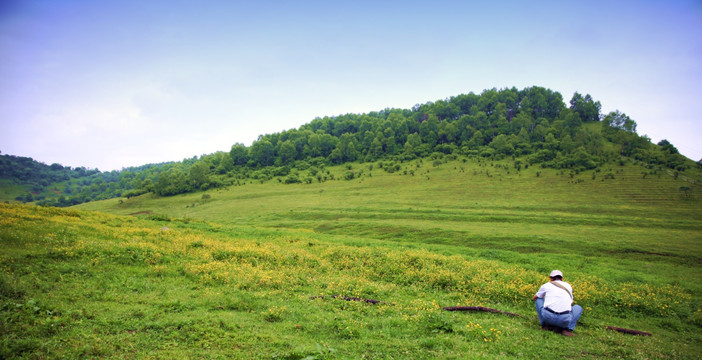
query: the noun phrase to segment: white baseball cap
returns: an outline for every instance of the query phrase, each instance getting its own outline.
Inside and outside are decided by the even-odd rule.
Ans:
[[[553,270],[550,274],[549,277],[553,278],[554,277],[559,276],[563,277],[563,275],[561,271],[557,270]]]

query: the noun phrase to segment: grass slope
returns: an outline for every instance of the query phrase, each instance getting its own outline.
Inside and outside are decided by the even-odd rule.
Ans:
[[[82,204],[77,208],[104,211],[126,215],[130,214],[200,219],[226,224],[303,229],[321,233],[397,242],[399,246],[434,249],[450,254],[461,254],[511,262],[516,264],[533,263],[534,270],[543,271],[579,258],[589,269],[577,269],[599,275],[601,261],[616,264],[627,261],[654,274],[665,272],[683,283],[691,274],[701,278],[702,273],[695,269],[702,257],[701,227],[702,211],[702,187],[692,177],[702,178],[698,171],[676,179],[666,170],[653,171],[633,164],[607,166],[600,170],[575,174],[549,169],[530,168],[517,171],[507,162],[458,160],[416,161],[402,164],[402,169],[392,174],[380,169],[377,164],[357,164],[350,170],[343,166],[330,169],[338,180],[348,172],[363,173],[360,179],[331,181],[323,183],[283,185],[274,180],[264,184],[251,184],[208,193],[209,199],[201,193],[159,198],[148,195],[139,198]],[[635,277],[628,269],[620,273],[615,271],[608,275],[625,280]],[[692,189],[686,196],[680,189],[683,185]],[[683,273],[679,266],[694,266]],[[645,277],[646,271],[636,271]]]
[[[29,190],[27,186],[19,185],[10,180],[4,179],[0,179],[0,201],[10,203],[17,203],[15,198],[21,195],[25,195]]]
[[[164,198],[144,197],[84,204],[79,207],[101,213],[0,204],[2,345],[2,358],[77,357],[139,358],[417,358],[695,358],[702,349],[702,287],[691,279],[701,279],[702,235],[699,185],[663,171],[652,172],[631,164],[577,175],[533,168],[517,171],[506,163],[474,162],[460,160],[404,163],[400,171],[391,174],[365,163],[330,169],[337,179],[355,171],[355,179],[309,184],[253,184],[212,192]],[[574,339],[539,330],[530,298],[553,267],[563,270],[585,312]],[[487,313],[456,313],[441,311],[441,306],[482,305],[523,315],[519,318]],[[652,332],[653,337],[638,337],[605,330],[607,324]],[[334,294],[381,300],[382,304],[346,301],[330,297]],[[683,183],[692,189],[687,195],[680,192]]]

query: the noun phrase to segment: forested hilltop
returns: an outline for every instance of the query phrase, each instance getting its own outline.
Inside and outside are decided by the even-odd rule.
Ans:
[[[651,169],[671,169],[677,175],[700,165],[680,155],[675,147],[665,140],[653,145],[650,138],[636,134],[636,122],[620,111],[601,115],[601,104],[589,95],[574,94],[567,105],[560,93],[543,87],[531,87],[520,90],[515,88],[486,90],[479,94],[470,93],[416,105],[411,109],[389,109],[363,114],[349,114],[315,119],[299,128],[261,136],[249,147],[242,144],[234,144],[229,152],[219,152],[172,163],[149,165],[105,173],[66,168],[56,164],[47,167],[46,176],[22,170],[35,166],[17,157],[3,156],[1,177],[16,184],[26,184],[30,178],[31,192],[19,195],[14,199],[25,202],[36,201],[42,205],[67,206],[93,200],[120,196],[131,197],[151,192],[161,197],[225,186],[242,185],[254,181],[266,182],[275,179],[283,183],[309,183],[336,180],[324,167],[352,162],[376,162],[388,172],[399,170],[397,163],[421,157],[441,157],[449,155],[501,160],[511,158],[516,169],[535,165],[578,172],[595,168],[612,161],[637,161]],[[363,174],[349,171],[343,178],[348,180]]]

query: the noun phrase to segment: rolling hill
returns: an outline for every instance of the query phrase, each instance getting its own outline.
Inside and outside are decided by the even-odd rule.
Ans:
[[[157,174],[125,172],[120,176],[136,190],[119,197],[82,203],[69,209],[0,203],[1,216],[0,343],[4,358],[70,357],[331,359],[336,358],[657,358],[694,359],[702,349],[702,286],[695,279],[702,278],[702,170],[690,159],[681,159],[670,143],[653,144],[635,134],[631,124],[593,119],[578,123],[572,114],[592,115],[595,101],[571,105],[533,110],[534,99],[558,99],[560,95],[542,89],[518,91],[510,89],[422,105],[408,112],[389,111],[371,116],[349,115],[331,119],[318,119],[300,129],[259,138],[272,146],[271,158],[259,157],[268,145],[235,146],[229,151],[162,167]],[[546,131],[544,137],[519,142],[523,127],[479,138],[459,135],[456,142],[430,143],[433,132],[417,130],[418,144],[373,154],[373,139],[382,144],[399,132],[372,131],[368,149],[361,147],[364,137],[351,139],[344,130],[372,126],[419,120],[445,125],[481,120],[480,109],[492,109],[484,128],[500,129],[501,120],[487,121],[502,102],[490,98],[510,99],[512,93],[521,105],[502,109],[511,124],[524,109],[553,118],[539,123]],[[586,309],[573,339],[540,330],[530,298],[553,268],[561,269],[574,288],[575,300]],[[442,307],[482,306],[518,315],[482,312],[447,312]],[[646,331],[653,336],[635,336],[608,330],[608,325]],[[307,134],[299,152],[294,154],[296,134]],[[337,138],[335,147],[324,150],[323,139]],[[325,156],[309,152],[318,139]]]

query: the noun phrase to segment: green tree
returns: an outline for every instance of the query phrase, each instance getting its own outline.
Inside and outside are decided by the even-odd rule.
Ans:
[[[658,147],[659,145],[663,151],[670,154],[675,154],[679,153],[677,148],[670,143],[667,139],[663,139],[657,143]]]
[[[544,143],[544,148],[552,151],[556,151],[560,146],[560,143],[555,137],[552,133],[548,133],[546,136]]]
[[[343,161],[343,155],[341,149],[337,147],[330,153],[329,158],[330,161],[335,164],[341,164]]]
[[[444,121],[439,124],[439,129],[438,133],[439,139],[439,143],[451,144],[456,142],[459,137],[459,131],[457,127],[454,123]]]
[[[174,195],[188,192],[192,190],[188,185],[188,177],[183,169],[182,164],[176,164],[176,165],[163,172],[158,175],[158,178],[154,185],[154,192],[159,195],[164,196]]]
[[[200,189],[206,189],[209,185],[209,166],[202,161],[198,161],[190,167],[189,171],[188,180],[190,188],[195,190]]]
[[[572,138],[569,134],[565,134],[560,140],[559,149],[566,153],[570,153],[574,150],[576,145]]]
[[[563,125],[568,134],[573,134],[582,126],[582,122],[579,113],[575,111],[569,109],[565,109],[565,110],[561,112],[560,116],[563,120]]]
[[[312,158],[322,156],[321,135],[316,133],[309,136],[308,138],[308,142],[305,146],[303,152],[304,156]]]
[[[599,101],[594,101],[592,97],[588,94],[583,97],[582,95],[577,92],[575,92],[570,102],[570,109],[578,113],[580,118],[584,122],[595,122],[600,120],[601,105]]]
[[[289,140],[284,140],[280,145],[278,152],[282,164],[290,164],[296,159],[297,155],[297,150],[293,142]]]
[[[463,144],[467,144],[472,137],[476,130],[470,125],[465,124],[462,129],[460,136],[460,143]],[[465,116],[461,118],[467,118],[467,116]]]
[[[267,166],[273,165],[274,161],[274,148],[271,142],[267,140],[263,139],[255,142],[251,145],[249,156],[254,166],[262,167]]]
[[[527,154],[531,152],[531,146],[530,137],[526,129],[527,128],[521,128],[519,134],[513,137],[512,142],[516,155],[522,155]]]
[[[482,92],[475,106],[476,110],[479,111],[484,112],[488,117],[492,115],[499,101],[497,90],[494,88],[492,89],[486,90]]]
[[[489,145],[490,147],[494,149],[496,153],[507,155],[511,155],[514,151],[514,147],[511,142],[509,136],[504,134],[500,134],[493,139]]]
[[[527,112],[520,111],[512,120],[510,126],[511,124],[511,132],[517,134],[523,129],[527,129],[525,130],[530,131],[534,125],[533,117]]]
[[[450,101],[458,106],[460,113],[468,114],[473,106],[477,104],[479,97],[480,96],[471,92],[468,94],[463,94],[452,97]]]
[[[335,147],[339,139],[323,132],[322,130],[318,130],[317,132],[309,136],[307,141],[308,143],[304,147],[303,152],[305,156],[313,158],[316,157],[325,157],[329,156]]]
[[[619,130],[623,130],[632,133],[636,133],[636,125],[635,121],[625,114],[618,110],[609,113],[603,120],[603,125],[606,130],[612,129]]]
[[[483,130],[488,128],[489,124],[488,117],[486,113],[482,111],[478,111],[476,114],[472,115],[469,116],[469,120],[468,124],[472,127],[477,130]]]
[[[489,117],[490,121],[494,124],[497,122],[498,118],[504,118],[506,122],[508,113],[506,104],[502,103],[503,102],[498,102],[495,106],[493,111],[491,115]]]
[[[394,130],[394,136],[397,144],[403,144],[405,143],[410,132],[408,123],[408,119],[398,111],[392,111],[387,120],[390,124],[390,128]]]
[[[384,152],[383,147],[383,142],[384,138],[381,133],[380,130],[372,140],[369,152],[370,155],[372,160],[382,157],[382,156]]]
[[[560,157],[555,161],[559,161],[555,167],[566,168],[570,168],[580,170],[587,170],[596,168],[597,164],[596,158],[586,152],[586,150],[582,147],[580,147],[570,154],[564,157]]]
[[[362,133],[362,136],[359,142],[359,148],[356,149],[361,153],[370,154],[371,152],[371,147],[372,143],[375,138],[375,133],[369,130],[367,130]]]
[[[537,124],[534,128],[531,138],[536,142],[544,142],[546,137],[549,132],[548,128],[542,124]]]
[[[600,132],[596,130],[589,127],[580,127],[576,132],[574,139],[577,146],[581,146],[585,148],[588,153],[595,155],[599,155],[602,153],[602,149],[604,141]]]
[[[355,147],[355,138],[353,134],[349,133],[343,133],[340,138],[336,148],[332,152],[330,156],[330,160],[335,163],[339,164],[345,162],[354,161],[358,158],[358,153]]]
[[[215,166],[215,170],[217,174],[225,174],[234,169],[234,163],[231,157],[231,155],[223,152],[216,153],[216,161],[217,165]]]
[[[423,143],[429,144],[433,148],[438,142],[438,119],[436,115],[430,114],[426,120],[422,122],[419,128],[419,134],[421,138]]]
[[[530,141],[530,137],[526,129],[527,128],[522,127],[519,132],[517,136],[517,139],[521,142],[527,143]]]
[[[453,119],[457,117],[459,113],[460,109],[456,104],[442,100],[440,100],[435,102],[433,106],[434,112],[439,120],[449,119]]]
[[[248,149],[244,145],[240,143],[235,143],[232,147],[229,153],[231,158],[234,165],[239,166],[244,165],[249,161],[248,154]]]
[[[407,140],[404,146],[404,152],[409,155],[415,156],[420,155],[420,150],[421,152],[420,146],[422,145],[420,136],[416,133],[408,134]]]
[[[477,130],[473,135],[469,142],[469,146],[472,148],[476,148],[484,145],[486,140],[481,130]]]
[[[395,154],[396,148],[396,143],[395,134],[393,130],[393,129],[388,127],[384,130],[383,135],[383,147],[386,154],[390,155]]]

